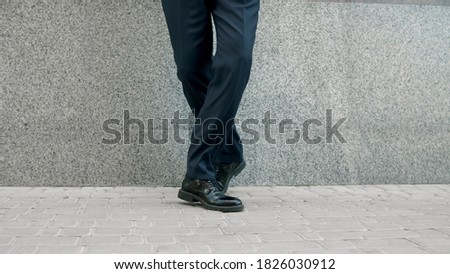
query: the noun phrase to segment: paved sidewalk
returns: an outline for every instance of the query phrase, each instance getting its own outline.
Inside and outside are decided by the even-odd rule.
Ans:
[[[176,198],[177,188],[118,187],[48,188],[0,187],[0,253],[311,253],[450,253],[450,185],[368,185],[362,186],[262,187],[236,187],[230,189],[230,194],[242,198],[246,207],[244,212],[227,214],[205,210],[201,207],[189,205]]]

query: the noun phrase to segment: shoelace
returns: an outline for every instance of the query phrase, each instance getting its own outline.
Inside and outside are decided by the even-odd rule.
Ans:
[[[216,184],[212,181],[205,181],[208,188],[209,189],[212,191],[213,190],[217,189],[217,188]]]

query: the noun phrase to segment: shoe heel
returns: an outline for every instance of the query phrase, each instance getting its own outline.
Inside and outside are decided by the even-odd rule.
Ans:
[[[192,195],[182,190],[179,190],[178,194],[178,198],[182,199],[182,200],[192,203],[196,201]]]

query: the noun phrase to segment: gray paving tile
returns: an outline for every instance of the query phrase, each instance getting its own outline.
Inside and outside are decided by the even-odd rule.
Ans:
[[[307,240],[313,240],[311,241],[318,240],[324,240],[324,239],[319,233],[315,232],[297,232],[297,233],[302,239]]]
[[[448,244],[444,244],[446,245],[428,245],[424,247],[421,248],[423,248],[430,253],[435,254],[450,254],[450,245]]]
[[[225,234],[233,234],[253,232],[254,233],[264,233],[275,232],[279,232],[281,231],[279,226],[275,226],[271,224],[269,224],[264,226],[260,225],[235,226],[227,226],[222,228]]]
[[[325,249],[355,249],[358,247],[352,241],[348,240],[324,240],[320,241],[315,241]]]
[[[138,227],[134,229],[136,235],[192,235],[192,230],[191,228],[181,227],[156,227],[140,228]]]
[[[445,233],[445,234],[450,236],[450,227],[446,227],[448,228],[435,228],[435,230]]]
[[[108,220],[106,221],[97,221],[95,226],[100,228],[119,227],[133,227],[134,223],[134,222],[129,220],[119,221],[112,221]]]
[[[85,251],[83,246],[38,246],[37,249],[35,253],[38,254],[81,254]]]
[[[59,236],[62,230],[61,228],[57,228],[53,227],[54,228],[42,228],[40,231],[39,235],[42,236]]]
[[[107,220],[108,218],[108,216],[109,215],[100,213],[101,214],[93,213],[83,213],[79,214],[57,214],[54,219],[55,220],[95,220]]]
[[[338,221],[329,223],[321,224],[310,224],[309,227],[310,227],[312,231],[361,231],[365,231],[366,229],[362,224],[356,221],[352,221],[346,222],[345,222]]]
[[[446,245],[450,245],[450,237],[421,237],[419,238],[415,238],[409,239],[413,242],[418,244],[418,245],[427,247],[427,246]]]
[[[95,245],[91,246],[86,246],[84,250],[84,253],[91,254],[141,254],[154,253],[155,251],[153,246],[149,245]]]
[[[364,231],[323,231],[321,232],[315,232],[319,235],[325,240],[339,240],[358,239],[363,239],[363,237],[362,233],[364,233]]]
[[[0,236],[0,246],[7,246],[13,241],[14,237],[15,236]]]
[[[83,236],[87,236],[91,234],[91,228],[81,227],[71,227],[67,228],[63,228],[61,232],[61,235],[64,236],[79,236],[79,237]]]
[[[385,247],[379,247],[378,250],[379,252],[377,253],[386,254],[428,254],[431,252],[428,252],[425,248],[412,246],[407,246],[399,247],[393,246],[389,246]]]
[[[208,254],[212,253],[211,247],[209,245],[205,244],[202,244],[192,243],[187,245],[190,253],[199,254]]]
[[[0,230],[0,236],[33,236],[38,235],[41,229],[39,228],[4,228]]]
[[[94,228],[90,231],[92,231],[91,235],[95,236],[108,235],[131,235],[132,233],[132,229],[129,227],[104,227],[102,228]]]
[[[143,220],[145,219],[145,215],[141,214],[112,214],[110,219],[113,221],[130,221]],[[106,217],[105,219],[107,219]]]
[[[246,225],[244,221],[240,217],[236,216],[237,217],[228,217],[224,220],[208,220],[204,219],[200,220],[200,224],[203,226],[212,226],[210,225],[216,226],[220,225],[221,226],[242,226]]]
[[[182,226],[187,227],[200,227],[199,221],[197,220],[182,220],[181,223]]]
[[[281,244],[284,242],[290,242],[303,241],[301,237],[298,234],[294,233],[257,233],[258,237],[264,242],[276,242]]]
[[[197,228],[192,228],[193,234],[196,235],[222,235],[224,234],[222,230],[218,227],[201,227]]]
[[[21,228],[26,227],[29,223],[29,221],[0,221],[0,228]]]
[[[236,235],[218,235],[220,236],[214,235],[187,235],[181,236],[183,235],[179,235],[175,237],[177,243],[198,243],[211,244],[218,243],[222,244],[229,243],[233,244],[241,242],[240,238]]]
[[[80,243],[82,245],[112,245],[117,244],[117,245],[121,244],[122,241],[120,236],[110,236],[103,235],[99,236],[85,236],[81,238]]]
[[[295,250],[288,253],[295,254],[364,254],[364,252],[358,249],[351,248],[349,249],[342,248],[338,249],[329,248],[327,249],[309,249]],[[381,254],[381,251],[376,252]]]
[[[32,254],[36,253],[36,252],[38,248],[37,246],[11,246],[7,253],[12,254]]]
[[[361,234],[365,239],[375,239],[398,238],[413,238],[420,237],[420,235],[411,230],[373,230],[369,231],[362,231]]]
[[[95,227],[97,221],[95,220],[77,220],[77,227],[86,228],[86,227],[90,228]]]
[[[12,243],[13,246],[46,246],[67,245],[76,245],[78,242],[79,238],[77,237],[70,237],[48,236],[24,236],[22,237],[16,237],[15,239]]]
[[[411,231],[419,235],[419,237],[424,238],[434,238],[432,237],[439,238],[448,238],[450,235],[447,234],[438,230],[439,229],[412,229]]]
[[[8,245],[0,245],[0,254],[8,254],[13,247],[12,247]]]
[[[171,254],[176,254],[189,253],[189,249],[187,245],[188,244],[179,244],[173,245],[155,245],[154,248],[154,253]]]
[[[364,223],[362,223],[363,227],[364,227],[368,230],[399,230],[404,229],[404,227],[394,222],[389,222],[383,221],[385,222]]]
[[[145,240],[145,243],[154,245],[157,244],[174,244],[176,243],[175,236],[171,235],[152,235],[148,236],[143,236]]]
[[[123,236],[123,243],[127,245],[141,245],[145,244],[145,240],[143,236],[129,235],[127,236]]]
[[[271,243],[260,243],[250,244],[258,251],[254,253],[265,254],[263,253],[271,254],[294,253],[301,253],[306,250],[311,253],[317,253],[310,250],[320,251],[325,249],[316,242],[312,241],[298,241],[296,242],[287,242],[280,244],[275,242]]]
[[[181,226],[181,222],[177,219],[176,218],[174,219],[156,219],[152,220],[152,224],[155,226],[162,227],[179,227]]]
[[[32,220],[28,221],[27,227],[34,228],[44,228],[49,227],[50,220],[41,219],[39,220]]]
[[[242,233],[238,235],[238,236],[241,242],[246,243],[258,243],[262,242],[261,238],[257,235],[259,234],[249,233]]]
[[[222,243],[220,244],[211,244],[210,247],[213,253],[225,254],[240,253],[257,253],[258,249],[254,246],[250,244],[236,243]]]
[[[380,248],[393,246],[402,247],[419,247],[419,245],[406,239],[353,239],[346,240],[351,243],[358,248]]]

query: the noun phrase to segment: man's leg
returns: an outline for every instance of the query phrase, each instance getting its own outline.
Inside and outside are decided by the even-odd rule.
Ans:
[[[174,55],[175,62],[177,66],[177,75],[182,84],[184,94],[191,109],[197,117],[204,103],[211,76],[210,69],[212,60],[213,40],[212,24],[210,13],[210,4],[203,0],[162,0],[163,8],[169,32]]]
[[[238,133],[235,126],[232,125],[232,129],[226,131],[225,142],[219,152],[215,160],[215,167],[217,184],[220,191],[226,193],[228,189],[229,184],[233,177],[239,175],[241,171],[246,167],[246,163],[243,157],[243,147]],[[231,122],[234,124],[234,118]]]
[[[240,163],[244,162],[243,153],[243,147],[241,141],[240,136],[237,130],[236,131],[235,123],[234,119],[230,122],[231,124],[228,129],[225,133],[224,139],[225,141],[217,154],[215,161],[217,163],[225,164],[234,163]]]
[[[211,66],[211,78],[204,103],[198,116],[201,123],[194,126],[192,141],[188,154],[188,177],[215,180],[214,164],[219,154],[225,143],[223,133],[229,137],[234,125],[230,122],[235,118],[241,99],[249,78],[252,60],[252,56],[259,9],[259,0],[217,0],[213,2],[212,12],[216,29],[217,39],[217,50]],[[241,160],[242,158],[240,143],[235,143],[236,147],[225,147],[225,152],[229,151],[230,161]],[[235,134],[234,138],[239,139],[239,135]]]
[[[182,83],[184,93],[189,104],[194,113],[197,117],[204,105],[205,100],[207,96],[211,78],[212,48],[212,32],[211,9],[216,2],[208,0],[162,0],[163,7],[170,35],[176,63],[178,76]],[[189,161],[196,161],[196,159],[188,158],[188,168],[186,176],[178,193],[179,198],[189,202],[199,201],[205,208],[227,212],[243,210],[243,206],[242,201],[234,197],[226,196],[218,187],[215,181],[203,179],[209,179],[208,175],[198,173],[193,176],[189,176],[191,163]]]

